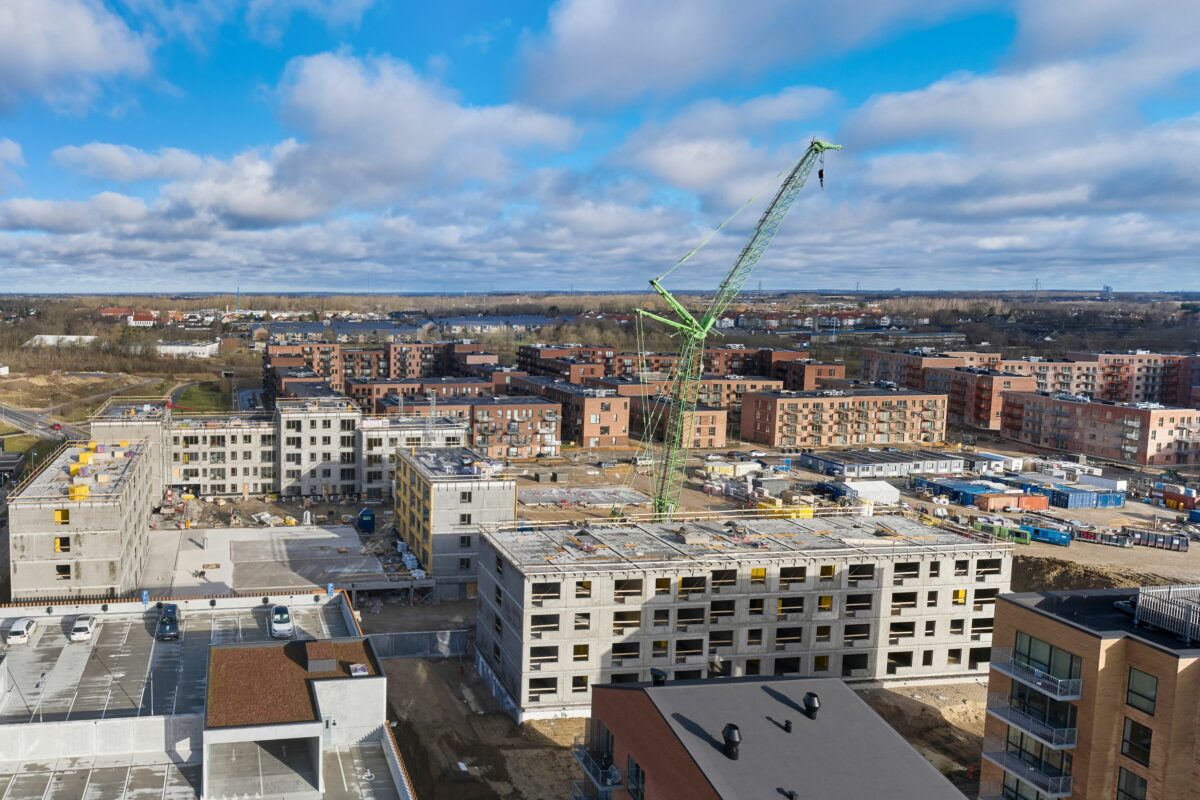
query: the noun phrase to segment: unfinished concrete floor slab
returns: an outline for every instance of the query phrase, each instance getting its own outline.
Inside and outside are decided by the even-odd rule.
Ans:
[[[28,762],[0,764],[0,796],[7,800],[139,800],[151,798],[158,800],[197,800],[200,796],[201,765],[163,762],[142,763],[126,758],[121,760],[64,759],[56,762]]]
[[[650,498],[641,492],[621,486],[593,486],[567,487],[554,487],[520,488],[518,497],[521,504],[531,506],[578,506],[605,507],[629,505],[634,506],[648,503]]]

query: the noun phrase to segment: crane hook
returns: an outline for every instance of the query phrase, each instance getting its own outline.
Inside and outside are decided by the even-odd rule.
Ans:
[[[818,176],[820,188],[824,189],[824,179],[825,177],[824,168],[820,168],[818,171]]]

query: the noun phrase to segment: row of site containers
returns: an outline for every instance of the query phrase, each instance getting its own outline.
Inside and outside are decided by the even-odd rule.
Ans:
[[[1106,533],[1084,529],[1078,529],[1073,532],[1074,538],[1081,541],[1125,548],[1133,547],[1133,538],[1127,535]]]
[[[1040,494],[983,494],[975,496],[975,506],[986,512],[1002,511],[1009,508],[1015,508],[1028,511],[1048,509],[1050,500],[1048,496]]]
[[[1031,525],[1027,524],[1022,524],[1021,529],[1029,534],[1031,541],[1067,547],[1071,542],[1071,534],[1062,530]]]
[[[1124,528],[1123,533],[1131,536],[1135,545],[1180,552],[1188,551],[1189,540],[1186,535],[1160,533],[1136,529]]]
[[[1029,544],[1030,540],[1029,533],[1018,528],[1009,528],[998,524],[976,521],[972,523],[972,527],[977,530],[991,535],[1000,540],[1013,542],[1019,544]]]

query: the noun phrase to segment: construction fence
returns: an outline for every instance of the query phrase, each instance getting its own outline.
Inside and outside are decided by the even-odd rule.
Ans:
[[[457,630],[371,634],[367,636],[379,659],[425,657],[458,657],[467,655],[471,646],[472,632],[469,628]]]

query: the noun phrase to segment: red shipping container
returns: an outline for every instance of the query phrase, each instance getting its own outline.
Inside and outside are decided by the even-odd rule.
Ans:
[[[1049,496],[1041,494],[1025,494],[1018,496],[1018,507],[1022,510],[1035,511],[1048,510],[1050,506],[1049,501]]]
[[[1168,507],[1184,510],[1191,510],[1196,508],[1197,497],[1169,491],[1164,491],[1162,496],[1165,504],[1168,501],[1174,501],[1174,505],[1168,505]]]
[[[1017,507],[1020,495],[997,493],[990,494],[981,494],[975,496],[975,506],[981,510],[987,512],[1002,511],[1009,507]]]

